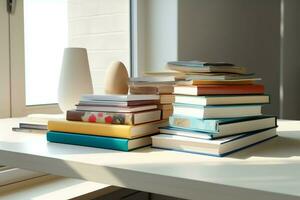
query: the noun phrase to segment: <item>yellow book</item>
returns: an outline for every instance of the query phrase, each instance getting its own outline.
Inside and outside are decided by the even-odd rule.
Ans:
[[[93,135],[124,138],[130,139],[144,136],[153,134],[159,132],[159,127],[167,125],[169,123],[165,120],[152,122],[134,126],[128,125],[123,125],[105,124],[86,122],[69,121],[65,120],[49,120],[48,123],[48,130],[53,131],[64,132],[84,134]]]

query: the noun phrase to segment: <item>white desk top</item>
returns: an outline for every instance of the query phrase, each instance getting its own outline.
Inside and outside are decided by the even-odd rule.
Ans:
[[[0,164],[32,170],[45,172],[68,177],[76,178],[145,191],[184,198],[195,199],[216,199],[220,197],[224,200],[241,198],[246,199],[262,198],[267,199],[300,199],[300,174],[299,170],[300,164],[300,122],[294,121],[280,121],[278,131],[279,137],[233,154],[225,158],[217,158],[193,154],[145,148],[130,153],[109,150],[51,143],[46,143],[45,134],[12,132],[11,127],[19,121],[15,119],[0,120]]]

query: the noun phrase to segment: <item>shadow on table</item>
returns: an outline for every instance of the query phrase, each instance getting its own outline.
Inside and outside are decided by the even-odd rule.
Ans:
[[[290,134],[286,136],[284,134],[280,134],[280,131],[278,137],[272,139],[253,146],[241,151],[232,154],[227,156],[227,157],[239,159],[246,159],[254,156],[255,157],[262,157],[283,158],[287,158],[295,156],[300,156],[300,136],[296,137],[300,133],[295,131],[296,132],[289,131]],[[293,133],[294,135],[295,137],[293,137]]]

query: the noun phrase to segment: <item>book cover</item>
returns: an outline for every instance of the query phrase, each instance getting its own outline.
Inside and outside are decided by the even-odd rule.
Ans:
[[[175,86],[174,91],[175,94],[192,95],[217,95],[238,94],[264,94],[264,86],[262,85],[257,84],[253,84],[251,85],[207,85],[187,86]]]
[[[235,66],[233,64],[221,62],[217,62],[211,63],[207,62],[195,61],[173,61],[167,63],[167,67],[172,70],[183,72],[225,72],[229,73],[246,74],[246,69],[245,67]]]
[[[151,139],[149,136],[137,139],[131,139],[133,140],[119,138],[107,137],[96,136],[90,135],[76,134],[61,132],[48,131],[50,132],[47,132],[47,141],[51,142],[67,144],[84,146],[100,148],[116,150],[123,151],[128,151],[142,147],[147,146],[151,144]],[[134,144],[130,143],[134,142]]]
[[[268,140],[277,136],[275,128],[270,129],[259,131],[255,131],[251,133],[242,134],[229,137],[212,140],[197,138],[187,137],[174,135],[162,134],[152,136],[152,147],[159,148],[186,152],[221,157],[228,155],[235,152],[252,146]]]
[[[81,106],[114,106],[123,107],[138,106],[151,105],[158,104],[159,102],[159,100],[144,100],[126,101],[108,101],[90,100],[86,100],[84,101],[80,101],[79,104],[76,105]]]
[[[174,115],[179,115],[191,117],[195,117],[201,119],[225,118],[245,117],[262,115],[261,110],[262,105],[228,105],[224,106],[224,105],[209,106],[193,105],[189,104],[175,103],[174,105],[173,103],[174,109]]]
[[[54,121],[48,121],[48,130],[53,131],[62,132],[75,133],[91,135],[104,136],[112,137],[125,138],[129,139],[136,138],[152,134],[159,132],[159,127],[168,125],[168,122],[163,120],[137,125],[132,126],[132,125],[107,124],[96,123],[82,122],[75,121],[59,120]]]
[[[104,106],[90,105],[92,106],[84,105],[76,105],[76,110],[84,111],[105,112],[112,112],[127,113],[138,112],[157,109],[157,105],[152,105],[134,106],[123,107],[117,106]]]
[[[192,117],[182,116],[174,116],[174,115],[169,118],[169,125],[172,127],[194,131],[200,131],[212,135],[215,137],[220,136],[237,134],[251,131],[260,130],[277,126],[277,121],[275,116],[265,116],[243,117],[239,118],[217,119],[205,119],[205,120]]]
[[[159,86],[160,85],[156,86],[130,86],[129,90],[131,94],[172,94],[174,91],[174,87],[171,85],[163,85]]]
[[[175,95],[171,94],[161,94],[160,97],[160,104],[171,104],[175,102]]]
[[[197,80],[185,80],[176,82],[176,85],[211,85],[246,85],[253,84],[257,81],[262,80],[258,78],[253,78],[251,79],[245,79],[227,80],[205,80],[201,79]]]
[[[175,103],[184,103],[189,104],[206,106],[207,105],[234,105],[253,104],[266,104],[270,102],[270,98],[269,95],[217,95],[197,96],[176,95],[175,98]]]
[[[109,124],[116,124],[131,125],[148,122],[160,120],[159,116],[161,112],[160,110],[154,110],[142,112],[134,113],[126,113],[104,112],[96,112],[84,111],[70,110],[68,111],[67,112],[66,119],[70,121],[79,121],[96,123]]]
[[[134,94],[126,95],[110,95],[104,94],[106,95],[85,95],[81,96],[80,101],[123,101],[130,101],[147,100],[159,100],[159,96],[157,95],[132,95]]]

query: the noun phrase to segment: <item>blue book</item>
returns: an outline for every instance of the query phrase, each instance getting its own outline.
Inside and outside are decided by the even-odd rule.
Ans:
[[[277,127],[277,120],[275,116],[266,116],[260,115],[262,116],[246,117],[239,118],[221,119],[199,119],[194,117],[190,117],[177,115],[174,115],[169,118],[169,126],[173,128],[178,128],[177,132],[181,130],[184,131],[184,130],[197,131],[201,132],[204,134],[209,134],[213,138],[221,137],[243,133],[275,127]]]
[[[106,137],[90,135],[86,135],[74,133],[57,132],[53,131],[49,131],[48,133],[47,131],[47,141],[51,142],[67,144],[84,146],[100,148],[116,150],[123,151],[128,151],[142,147],[143,147],[147,146],[151,144],[151,137],[149,136],[133,139],[126,139],[120,138]]]
[[[258,116],[262,114],[261,111],[261,105],[228,105],[206,106],[187,104],[179,103],[175,103],[174,105],[173,103],[174,109],[174,115],[180,115],[202,119],[224,118],[246,117],[253,116]]]
[[[272,128],[266,130],[237,135],[219,139],[213,140],[208,140],[204,139],[187,137],[175,135],[161,134],[152,136],[152,146],[156,148],[167,149],[171,150],[187,152],[222,157],[228,155],[232,153],[246,148],[273,138],[277,136],[276,132],[276,128]]]

